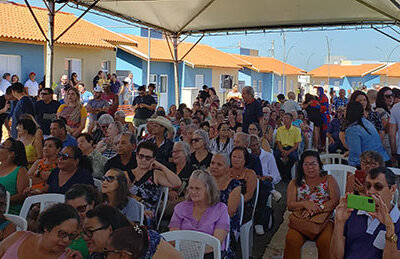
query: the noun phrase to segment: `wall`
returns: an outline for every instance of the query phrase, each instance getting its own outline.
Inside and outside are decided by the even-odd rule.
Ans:
[[[400,86],[400,77],[386,77],[386,75],[381,75],[380,78],[379,82],[380,86],[390,85],[388,86]]]
[[[93,78],[97,75],[98,71],[101,70],[101,61],[110,61],[110,72],[116,72],[116,52],[112,49],[88,48],[71,47],[67,47],[55,46],[54,66],[53,73],[54,73],[53,80],[58,84],[60,77],[64,74],[65,68],[65,58],[74,58],[82,60],[82,75],[79,75],[81,80],[86,84],[88,90],[92,90],[92,82]]]
[[[355,87],[359,87],[360,86],[359,84],[368,86],[366,87],[371,89],[374,84],[378,84],[380,83],[380,79],[379,76],[369,74],[363,77],[345,77],[344,80],[342,87],[346,89],[351,89],[353,88],[353,84],[355,84]]]
[[[136,86],[144,85],[143,84],[147,81],[143,81],[142,68],[142,59],[139,58],[131,54],[120,49],[117,49],[116,60],[116,70],[126,70],[130,71],[133,75],[133,80]]]
[[[238,81],[238,69],[220,68],[212,68],[212,82],[211,86],[214,87],[221,102],[221,104],[225,103],[226,96],[229,90],[222,93],[220,91],[220,79],[221,75],[229,75],[233,76],[233,84],[237,83]],[[226,90],[228,89],[224,89],[222,90]]]
[[[184,68],[184,74],[183,81],[179,81],[183,83],[182,86],[185,87],[195,87],[195,81],[196,75],[203,75],[204,80],[204,84],[210,86],[212,85],[212,69],[210,68],[192,68],[191,66],[187,65]]]
[[[41,82],[43,78],[44,74],[45,65],[44,58],[44,46],[40,45],[6,42],[0,42],[0,54],[7,55],[17,55],[21,56],[21,75],[17,75],[20,77],[20,80],[23,84],[29,77],[29,73],[33,71],[36,73],[36,81]]]

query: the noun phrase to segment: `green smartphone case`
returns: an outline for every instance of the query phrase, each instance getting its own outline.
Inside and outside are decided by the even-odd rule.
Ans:
[[[375,201],[372,197],[349,194],[347,197],[347,207],[359,210],[361,210],[369,212],[375,212]]]

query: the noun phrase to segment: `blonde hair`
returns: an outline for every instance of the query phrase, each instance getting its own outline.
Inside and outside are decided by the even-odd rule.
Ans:
[[[68,98],[65,98],[65,103],[68,107],[71,104],[76,107],[75,108],[69,117],[69,120],[79,123],[81,118],[81,111],[82,105],[81,103],[79,90],[73,87],[71,87],[67,90],[66,95],[67,96],[70,91],[74,91],[77,96],[77,101],[76,99],[75,103],[70,103]]]
[[[208,171],[204,170],[194,170],[189,180],[190,182],[190,179],[195,179],[200,181],[205,185],[206,189],[206,195],[208,199],[209,205],[212,206],[219,202],[220,202],[220,192],[218,188],[217,184],[214,178]],[[187,194],[186,199],[191,200],[189,195]]]

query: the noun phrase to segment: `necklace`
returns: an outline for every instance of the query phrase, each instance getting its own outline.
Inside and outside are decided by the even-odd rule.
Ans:
[[[229,174],[231,178],[240,179],[242,179],[244,174],[244,171],[239,174],[234,174],[230,171],[232,170],[230,170]]]

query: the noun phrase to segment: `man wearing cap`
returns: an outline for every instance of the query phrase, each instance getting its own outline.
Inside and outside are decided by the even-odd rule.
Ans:
[[[102,87],[97,85],[94,89],[94,95],[93,99],[89,100],[88,104],[87,104],[86,108],[89,114],[89,123],[91,124],[95,122],[97,117],[97,114],[103,111],[107,112],[109,107],[109,103],[106,100],[102,99],[103,90]]]
[[[39,88],[38,82],[35,81],[36,75],[34,72],[31,72],[29,75],[29,79],[25,82],[24,87],[27,91],[28,95],[32,97],[37,97]]]
[[[143,124],[147,123],[147,121],[155,111],[157,105],[153,97],[149,95],[146,95],[146,90],[145,86],[141,86],[138,88],[138,92],[139,96],[135,97],[133,101],[133,108],[135,112],[134,121],[135,126],[138,127]]]
[[[37,122],[42,130],[44,135],[50,135],[50,126],[51,122],[57,118],[56,114],[60,104],[58,101],[53,100],[53,90],[50,88],[43,88],[43,89],[40,94],[41,100],[37,101],[34,103],[35,109],[35,118]]]
[[[158,116],[155,118],[150,118],[147,123],[147,129],[152,138],[148,140],[156,144],[158,148],[156,156],[156,160],[157,160],[167,166],[170,165],[168,161],[171,156],[174,143],[166,137],[169,132],[174,132],[174,129],[170,121],[166,118],[162,116]]]
[[[62,99],[64,99],[66,91],[71,87],[69,83],[68,76],[66,75],[62,75],[60,79],[60,84],[59,84],[55,87],[54,92],[55,98],[59,101]]]

